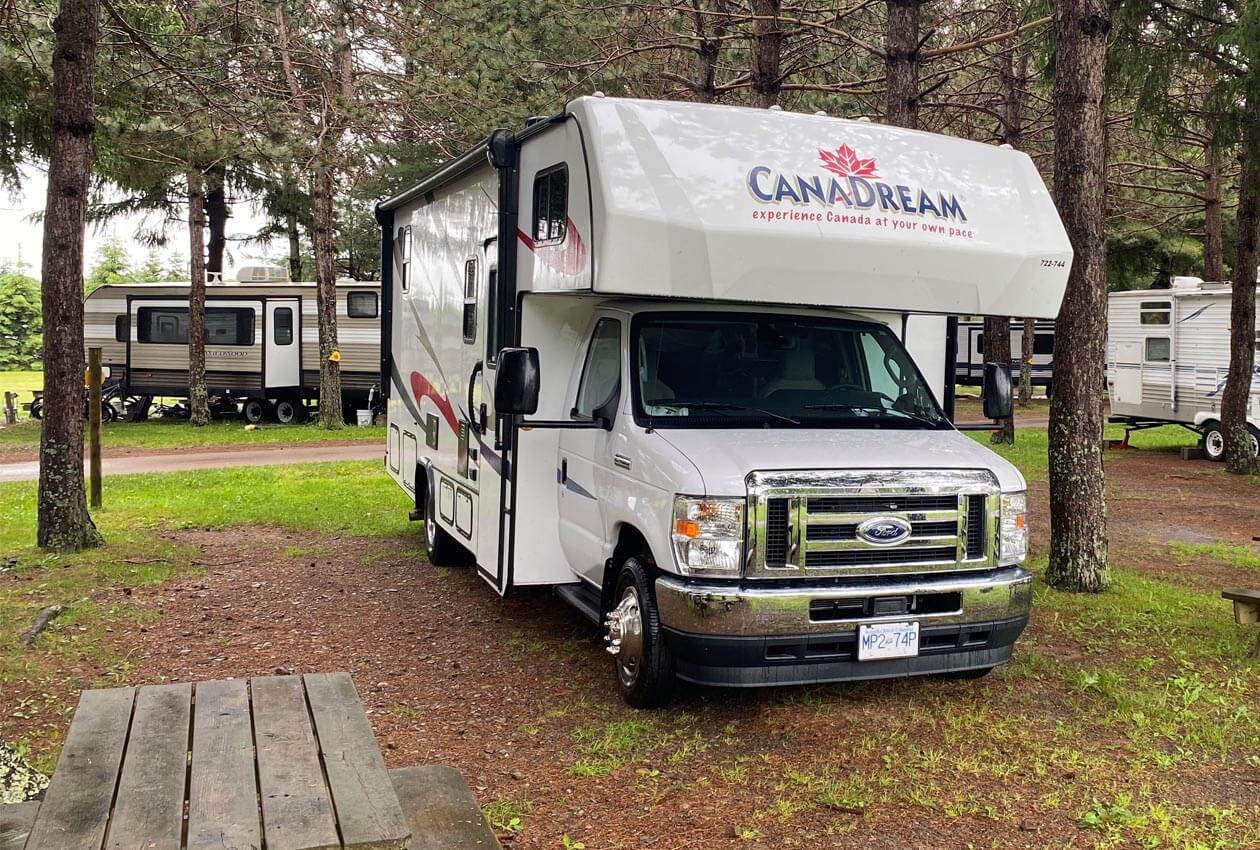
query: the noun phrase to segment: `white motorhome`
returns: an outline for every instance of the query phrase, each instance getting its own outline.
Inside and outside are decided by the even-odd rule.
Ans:
[[[1173,277],[1170,288],[1114,292],[1109,295],[1108,314],[1107,373],[1112,421],[1137,429],[1162,424],[1178,424],[1199,432],[1204,455],[1214,461],[1224,460],[1225,446],[1220,419],[1220,406],[1229,367],[1229,342],[1232,287],[1227,283],[1209,283],[1195,277]],[[1247,424],[1255,442],[1260,434],[1260,380],[1253,375]]]
[[[958,359],[955,377],[957,384],[967,386],[981,386],[984,375],[984,321],[959,321],[957,330],[958,348]],[[1044,320],[1035,322],[1034,349],[1031,373],[1033,386],[1045,387],[1050,393],[1053,379],[1054,322]],[[1011,370],[1012,380],[1018,380],[1020,372],[1024,324],[1022,320],[1015,319],[1010,322]]]
[[[1014,150],[858,121],[735,107],[614,99],[596,94],[518,132],[500,131],[426,180],[376,207],[382,230],[384,386],[388,388],[388,471],[413,498],[433,563],[470,560],[497,592],[546,584],[604,628],[624,697],[639,707],[666,700],[676,678],[710,685],[750,686],[941,673],[977,676],[1008,660],[1029,615],[1032,576],[1026,571],[1025,483],[1016,468],[948,424],[930,387],[953,373],[943,340],[948,313],[1054,317],[1064,290],[1072,249],[1031,159]],[[912,360],[901,340],[920,322],[933,333]],[[1010,385],[994,367],[995,397],[1009,401]]]
[[[206,379],[210,394],[240,406],[244,419],[255,423],[267,416],[286,424],[305,418],[304,401],[318,398],[320,362],[315,282],[290,282],[287,270],[277,265],[242,266],[235,281],[212,280],[206,289]],[[185,282],[112,284],[97,288],[85,300],[85,347],[101,347],[104,364],[127,396],[188,396],[188,313],[189,283]],[[343,403],[347,408],[364,407],[380,375],[380,282],[337,281],[337,317]]]

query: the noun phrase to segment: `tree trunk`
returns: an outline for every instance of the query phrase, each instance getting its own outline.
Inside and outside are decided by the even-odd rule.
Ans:
[[[1103,411],[1100,390],[1105,366],[1106,294],[1104,220],[1106,165],[1105,104],[1104,100],[1107,45],[1110,24],[1108,0],[1061,0],[1055,7],[1056,60],[1053,93],[1055,134],[1054,183],[1057,205],[1075,254],[1056,328],[1055,389],[1050,411],[1049,448],[1051,544],[1047,580],[1052,586],[1075,591],[1098,592],[1108,586],[1106,509],[1102,457]]]
[[[1010,341],[1010,322],[1008,318],[1000,317],[985,317],[984,322],[984,349],[983,356],[986,363],[990,362],[1000,364],[1009,371],[1012,355]],[[1014,444],[1014,431],[1013,416],[998,420],[998,427],[991,433],[991,442],[997,444]]]
[[[1035,354],[1035,334],[1036,324],[1035,319],[1025,318],[1022,324],[1021,356],[1020,361],[1018,402],[1021,407],[1031,407],[1033,390],[1032,380],[1032,367]]]
[[[778,17],[780,10],[780,0],[752,0],[751,8],[754,16],[750,63],[750,72],[753,94],[753,106],[765,108],[778,105],[781,86],[780,73],[782,34]]]
[[[333,174],[329,166],[319,166],[312,183],[313,238],[315,260],[320,364],[319,425],[329,429],[341,428],[344,423],[342,409],[336,305],[337,301],[333,236],[334,224]]]
[[[1203,278],[1208,281],[1224,281],[1223,256],[1223,236],[1220,151],[1210,138],[1204,149],[1205,161],[1204,203],[1205,225],[1203,260]]]
[[[286,228],[288,237],[289,253],[290,279],[294,281],[301,281],[303,272],[298,217],[296,210],[290,210],[286,215]]]
[[[885,116],[886,124],[912,128],[918,128],[920,59],[919,52],[919,17],[922,0],[886,0],[888,16],[885,51],[886,81]]]
[[[193,426],[206,426],[209,421],[209,407],[205,365],[206,313],[206,286],[208,266],[204,241],[206,224],[205,217],[206,196],[204,192],[201,170],[194,165],[187,171],[188,189],[190,273],[188,343],[188,371],[190,422]]]
[[[95,132],[93,87],[99,27],[99,0],[62,0],[53,25],[55,40],[53,59],[53,101],[47,193],[43,237],[41,277],[44,338],[44,406],[42,418],[37,509],[37,543],[41,548],[61,552],[77,551],[103,542],[87,511],[83,471],[84,387],[83,262],[85,222]]]
[[[226,224],[230,214],[226,199],[225,181],[226,169],[222,163],[211,166],[205,170],[205,184],[204,209],[208,227],[208,254],[205,265],[205,270],[208,276],[212,276],[221,281],[224,268],[224,257],[226,242]]]
[[[1222,398],[1221,411],[1225,442],[1227,472],[1249,474],[1260,471],[1246,420],[1254,374],[1256,317],[1255,308],[1257,280],[1258,240],[1260,236],[1260,71],[1253,71],[1247,90],[1247,103],[1244,108],[1238,209],[1236,215],[1236,251],[1233,271],[1230,325],[1230,365]]]

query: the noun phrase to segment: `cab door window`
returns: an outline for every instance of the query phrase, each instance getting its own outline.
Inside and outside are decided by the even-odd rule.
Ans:
[[[620,391],[621,323],[614,319],[605,318],[599,320],[593,332],[583,368],[573,415],[586,419],[593,418],[597,411],[611,417],[615,411]]]

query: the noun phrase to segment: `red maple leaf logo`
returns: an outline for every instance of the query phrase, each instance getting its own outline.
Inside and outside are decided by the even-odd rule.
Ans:
[[[825,169],[841,177],[853,176],[878,178],[875,159],[861,159],[852,148],[847,145],[842,145],[833,152],[819,149],[821,163]]]

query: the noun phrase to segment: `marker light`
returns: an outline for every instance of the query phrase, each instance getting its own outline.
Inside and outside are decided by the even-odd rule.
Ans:
[[[1000,507],[999,561],[1002,566],[1022,563],[1026,558],[1028,546],[1028,533],[1026,521],[1026,512],[1027,500],[1025,491],[1000,494]]]
[[[736,576],[740,574],[743,552],[745,500],[741,499],[717,499],[676,496],[674,501],[672,539],[676,564],[684,575],[721,575]]]

